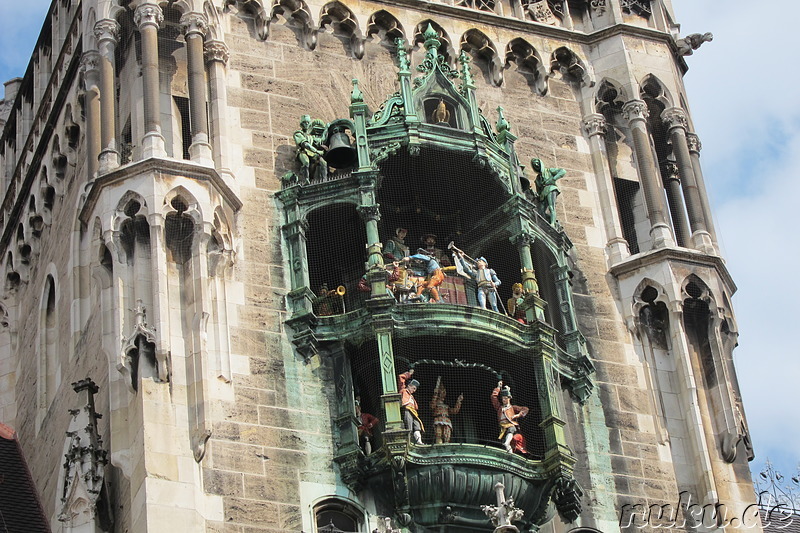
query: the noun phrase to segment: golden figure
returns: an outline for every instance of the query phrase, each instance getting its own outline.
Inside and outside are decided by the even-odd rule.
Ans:
[[[432,115],[432,122],[437,123],[444,123],[449,124],[450,118],[450,113],[441,97],[437,106]]]

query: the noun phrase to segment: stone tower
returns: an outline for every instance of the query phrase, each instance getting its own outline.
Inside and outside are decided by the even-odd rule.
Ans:
[[[687,56],[711,35],[680,37],[670,0],[176,0],[53,0],[25,77],[8,81],[2,105],[0,247],[0,421],[15,428],[54,531],[359,531],[447,532],[620,530],[647,524],[708,531],[756,524],[748,461],[753,455],[732,359],[738,333],[730,299],[736,288],[719,253],[683,81]]]

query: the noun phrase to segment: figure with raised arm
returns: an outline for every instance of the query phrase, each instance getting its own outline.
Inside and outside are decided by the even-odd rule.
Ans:
[[[476,259],[474,264],[475,268],[471,268],[464,258],[464,253],[459,250],[456,252],[459,261],[465,273],[477,282],[477,301],[481,308],[486,309],[488,299],[493,311],[498,312],[497,288],[501,283],[494,270],[489,268],[487,260],[483,257]]]
[[[438,444],[449,443],[452,435],[452,423],[450,417],[459,413],[463,400],[463,394],[459,395],[454,406],[451,407],[445,403],[446,395],[446,390],[442,382],[441,376],[439,376],[435,387],[431,401],[431,408],[433,413],[434,421],[435,443]]]
[[[416,379],[411,379],[415,370],[412,369],[399,375],[398,380],[399,389],[401,394],[401,407],[405,428],[410,431],[415,444],[419,445],[423,444],[422,437],[424,430],[424,426],[419,416],[418,405],[414,395],[420,384]]]
[[[531,165],[536,175],[535,182],[539,204],[542,215],[549,215],[549,221],[551,225],[556,225],[556,212],[555,208],[556,198],[561,192],[556,182],[565,176],[566,172],[563,168],[547,168],[540,159],[535,158],[531,160]]]
[[[504,448],[510,453],[526,453],[524,437],[519,433],[519,420],[527,415],[529,411],[528,407],[515,406],[511,404],[512,396],[509,386],[503,387],[503,381],[499,381],[490,398],[492,405],[496,411],[500,430],[499,438],[503,443]]]

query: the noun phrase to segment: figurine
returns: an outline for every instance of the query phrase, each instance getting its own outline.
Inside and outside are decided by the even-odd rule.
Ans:
[[[312,121],[310,115],[302,115],[300,122],[300,129],[294,132],[293,137],[297,147],[297,151],[296,156],[301,165],[300,179],[302,184],[309,184],[313,174],[313,177],[318,180],[323,180],[327,175],[327,163],[322,157],[324,152],[320,143],[325,131],[319,132],[318,121],[313,122],[314,126],[312,129]],[[312,174],[312,165],[314,169]]]
[[[430,295],[429,301],[435,303],[440,301],[439,293],[437,287],[441,285],[444,280],[444,275],[439,264],[436,259],[428,255],[422,253],[418,253],[409,257],[404,257],[404,262],[408,264],[414,276],[421,278],[417,283],[417,289],[416,294],[417,298],[421,297],[423,292],[427,289]]]
[[[443,267],[451,266],[449,260],[442,250],[436,247],[437,236],[433,234],[429,233],[422,236],[420,240],[424,247],[424,253],[435,258],[438,263]]]
[[[358,423],[358,430],[359,442],[366,455],[371,454],[372,448],[370,440],[372,436],[372,429],[379,424],[379,419],[373,415],[361,412],[360,398],[356,398],[355,405],[356,418]]]
[[[529,408],[517,406],[511,404],[512,395],[509,386],[503,387],[503,381],[499,381],[490,398],[493,406],[497,412],[499,426],[501,431],[498,438],[502,441],[505,449],[510,453],[526,453],[524,437],[521,435],[517,436],[519,428],[519,419],[524,417],[529,413]],[[499,396],[502,400],[497,400]]]
[[[512,285],[512,297],[508,299],[507,304],[508,315],[523,324],[526,324],[526,316],[524,311],[520,308],[520,304],[524,301],[524,291],[522,283],[516,283]]]
[[[493,311],[498,312],[497,292],[497,288],[501,283],[494,270],[489,268],[487,260],[483,257],[479,257],[475,262],[475,270],[471,269],[464,259],[464,251],[457,250],[457,256],[465,273],[474,279],[477,284],[477,299],[481,308],[486,309],[487,295]]]
[[[450,417],[459,413],[463,400],[463,393],[458,396],[455,406],[451,408],[445,402],[446,394],[446,390],[442,383],[442,379],[439,375],[430,404],[433,414],[434,420],[435,444],[450,443],[452,432],[452,425]]]
[[[441,97],[435,109],[432,114],[432,122],[436,124],[445,124],[449,125],[450,117],[450,113]]]
[[[398,376],[399,388],[401,395],[401,408],[403,412],[404,423],[407,430],[411,432],[415,444],[419,445],[423,444],[421,433],[424,432],[424,427],[418,413],[418,405],[413,395],[419,386],[419,382],[411,377],[415,371],[412,369]]]
[[[312,304],[315,314],[320,317],[344,313],[344,297],[346,290],[344,286],[340,286],[333,290],[328,290],[327,283],[323,283],[320,288],[316,297],[313,299]]]
[[[556,213],[555,206],[556,198],[560,192],[556,182],[565,176],[566,172],[563,168],[550,168],[544,167],[542,162],[538,157],[531,160],[532,169],[537,173],[535,181],[540,208],[543,216],[549,211],[549,220],[551,225],[555,225],[556,221]]]
[[[395,228],[395,236],[389,239],[383,249],[384,255],[392,261],[399,260],[409,255],[410,251],[409,247],[404,240],[408,232],[407,228],[400,227]]]

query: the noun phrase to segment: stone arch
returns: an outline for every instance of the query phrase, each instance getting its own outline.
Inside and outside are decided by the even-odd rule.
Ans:
[[[488,70],[488,77],[491,84],[495,86],[500,86],[503,81],[503,62],[498,53],[496,46],[489,37],[479,30],[474,28],[467,31],[462,35],[459,46],[461,50],[471,54],[475,59],[479,59],[486,63]]]
[[[568,82],[584,86],[590,87],[594,85],[594,81],[586,64],[577,54],[567,47],[563,46],[553,51],[551,55],[550,68],[550,73],[560,73],[563,79]]]
[[[659,78],[652,74],[648,74],[641,81],[639,85],[640,89],[640,97],[645,100],[650,99],[657,101],[666,108],[673,107],[674,99],[664,83]]]
[[[74,111],[71,103],[68,103],[65,107],[62,124],[63,126],[64,137],[66,142],[67,150],[74,151],[77,149],[80,138],[80,127],[78,124],[74,115]]]
[[[197,201],[191,193],[183,187],[178,187],[167,193],[162,210],[165,220],[164,226],[165,236],[165,244],[170,253],[169,259],[179,264],[185,263],[191,259],[197,239],[197,228],[202,227],[203,217]]]
[[[525,77],[529,85],[539,95],[544,96],[547,92],[547,81],[548,75],[545,69],[541,58],[537,50],[523,38],[515,38],[506,45],[505,58],[505,68],[509,68],[514,63],[517,67],[517,71]]]
[[[39,423],[54,397],[58,384],[58,378],[57,369],[59,361],[59,340],[58,299],[59,291],[56,280],[55,266],[51,263],[48,267],[41,295],[39,308],[38,351],[38,400],[37,405],[40,412]]]
[[[11,292],[16,291],[19,287],[22,281],[22,277],[15,267],[13,255],[12,251],[8,251],[6,256],[5,265],[5,292]]]
[[[128,189],[120,198],[111,221],[110,228],[113,231],[120,231],[120,227],[126,218],[130,217],[130,212],[146,216],[150,215],[147,203],[143,196],[137,192]],[[138,204],[138,207],[134,206],[133,203]]]
[[[394,49],[396,46],[396,39],[405,39],[405,31],[400,21],[393,15],[385,10],[379,10],[371,15],[367,24],[367,38],[371,38],[372,36],[377,34],[383,43]]]
[[[317,42],[317,33],[309,7],[303,0],[275,0],[271,9],[269,20],[270,24],[278,20],[278,17],[282,17],[286,22],[287,26],[294,31],[301,45],[310,50],[315,49]]]
[[[448,65],[453,65],[457,56],[451,40],[444,28],[436,22],[430,19],[426,19],[416,25],[413,36],[412,46],[418,46],[423,44],[425,40],[424,34],[430,24],[439,37],[441,44],[439,52],[444,58]]]
[[[68,160],[63,150],[59,135],[57,134],[53,136],[53,140],[51,146],[51,162],[53,171],[56,178],[60,181],[65,178],[68,164]]]
[[[364,52],[364,38],[357,19],[354,13],[346,6],[337,0],[334,0],[324,5],[320,11],[319,22],[319,31],[324,31],[327,26],[331,26],[334,35],[342,39],[346,40],[349,54],[358,59],[363,58]]]
[[[203,5],[203,12],[205,15],[208,22],[208,31],[206,36],[206,40],[211,41],[222,41],[224,36],[224,35],[218,10],[210,0],[206,0]]]
[[[623,86],[619,83],[612,79],[604,78],[599,84],[595,92],[594,105],[596,111],[603,114],[609,106],[615,109],[621,109],[622,105],[630,99],[627,94]]]
[[[249,15],[253,17],[254,29],[254,33],[257,38],[263,41],[269,37],[269,28],[271,20],[271,15],[266,9],[262,0],[226,0],[224,6],[226,12],[232,4],[238,11]]]

